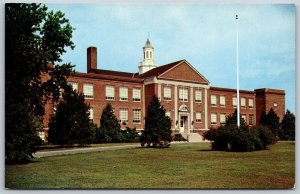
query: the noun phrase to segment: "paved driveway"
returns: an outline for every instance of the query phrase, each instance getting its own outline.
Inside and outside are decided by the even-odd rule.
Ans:
[[[123,146],[117,146],[101,147],[83,148],[74,149],[68,150],[48,151],[39,151],[33,154],[34,157],[37,158],[52,156],[65,155],[75,154],[82,153],[95,152],[99,151],[112,150],[127,149],[140,147],[140,145],[125,145]]]

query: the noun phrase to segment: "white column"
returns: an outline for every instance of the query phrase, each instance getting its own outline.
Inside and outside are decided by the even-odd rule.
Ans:
[[[158,98],[161,102],[161,84],[158,84]]]
[[[194,88],[190,87],[190,116],[189,123],[190,129],[188,131],[189,134],[191,129],[192,131],[193,129],[193,127],[192,122],[194,118],[193,114],[194,110],[194,106],[193,108],[194,102],[193,104],[194,100],[193,89]]]
[[[205,89],[205,129],[208,129],[208,111],[207,96],[207,89]]]
[[[178,96],[177,89],[177,85],[175,85],[174,88],[174,123],[175,129],[177,128],[176,123],[176,122],[178,119]]]

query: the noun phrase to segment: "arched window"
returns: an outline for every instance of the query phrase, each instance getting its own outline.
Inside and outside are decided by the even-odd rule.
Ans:
[[[147,51],[146,56],[147,54],[147,58],[149,58],[149,51]]]
[[[150,58],[152,58],[152,52],[150,50]]]

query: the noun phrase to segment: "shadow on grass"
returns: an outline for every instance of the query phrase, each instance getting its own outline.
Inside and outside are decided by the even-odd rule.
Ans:
[[[204,152],[211,152],[215,150],[209,149],[199,149],[201,150],[197,150],[195,151]]]

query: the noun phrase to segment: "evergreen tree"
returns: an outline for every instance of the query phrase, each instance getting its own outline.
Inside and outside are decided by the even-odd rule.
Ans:
[[[281,123],[281,128],[279,132],[280,139],[283,140],[295,140],[295,115],[288,110],[287,110],[286,114],[285,114],[283,119]]]
[[[39,4],[29,4],[7,3],[5,6],[5,162],[10,164],[15,163],[24,163],[28,161],[32,158],[32,153],[36,151],[37,147],[41,142],[40,138],[37,135],[35,124],[36,119],[42,120],[44,113],[44,106],[47,100],[51,98],[56,101],[59,97],[59,88],[64,87],[68,76],[72,73],[72,67],[70,64],[56,65],[55,62],[61,62],[60,56],[66,51],[65,47],[75,48],[71,40],[73,28],[70,26],[69,22],[60,11],[56,12],[52,11],[48,12],[46,7]],[[41,74],[49,73],[50,76],[48,81],[42,83]],[[53,67],[49,66],[49,63],[53,64]]]
[[[97,132],[97,137],[98,141],[103,142],[120,142],[121,140],[121,135],[120,128],[121,128],[118,120],[114,113],[112,106],[108,103],[103,109],[100,121],[100,128]]]
[[[262,115],[260,123],[263,125],[268,127],[273,133],[277,138],[278,134],[278,133],[280,125],[279,118],[272,108],[271,108],[269,112],[266,114],[264,114]]]
[[[145,128],[143,132],[142,133],[141,140],[140,140],[143,147],[146,143],[148,147],[158,147],[156,146],[163,147],[168,147],[171,140],[171,121],[169,117],[165,115],[166,110],[162,107],[157,97],[153,96],[152,100],[149,105],[147,111],[147,115],[145,119]]]
[[[63,94],[63,100],[58,103],[55,113],[51,118],[49,124],[49,143],[64,145],[71,145],[76,144],[85,145],[91,143],[91,135],[92,137],[90,126],[89,116],[89,112],[90,106],[85,103],[84,97],[82,93],[79,94],[75,91],[70,88],[72,87],[67,87]]]
[[[226,119],[226,123],[225,126],[228,126],[235,125],[236,127],[237,123],[237,109],[236,109],[233,114],[229,115]],[[240,117],[240,128],[245,128],[247,124],[246,123],[244,119],[242,119],[241,115]]]

